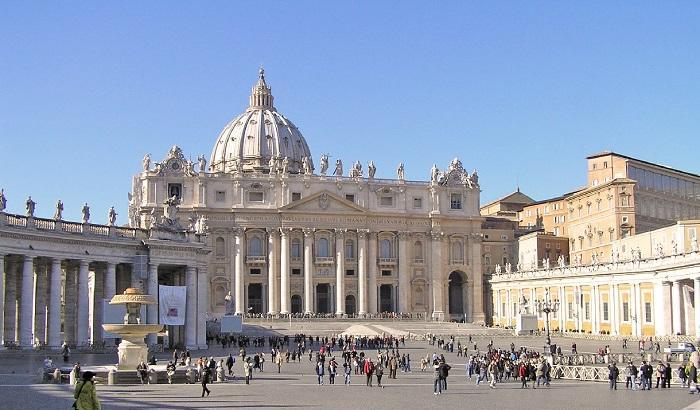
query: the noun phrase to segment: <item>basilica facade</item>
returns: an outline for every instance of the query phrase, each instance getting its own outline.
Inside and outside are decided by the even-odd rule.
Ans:
[[[321,155],[316,166],[309,146],[298,128],[275,108],[272,92],[261,69],[257,83],[253,86],[248,108],[226,125],[214,143],[210,157],[199,156],[196,164],[188,160],[180,148],[174,146],[160,162],[152,162],[149,154],[143,160],[143,170],[133,177],[129,208],[130,227],[148,230],[162,219],[163,201],[176,201],[181,224],[192,228],[206,226],[209,252],[206,268],[210,317],[224,314],[224,298],[231,292],[237,313],[356,315],[366,317],[387,312],[431,317],[440,320],[484,321],[484,281],[482,275],[482,218],[479,214],[479,182],[476,172],[467,172],[459,159],[452,160],[444,170],[426,170],[427,181],[411,181],[404,179],[404,165],[399,163],[393,179],[375,178],[376,167],[371,161],[364,167],[359,161],[345,166],[340,158],[329,164],[329,155]]]

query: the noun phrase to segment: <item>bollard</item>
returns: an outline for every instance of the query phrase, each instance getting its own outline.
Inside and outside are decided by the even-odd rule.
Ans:
[[[53,382],[59,384],[61,383],[61,373],[59,368],[56,368],[53,373]]]
[[[114,385],[115,383],[116,372],[114,368],[112,368],[108,371],[107,378],[107,384],[110,385]]]
[[[624,356],[623,354],[619,354],[618,357],[618,363],[624,363]]]

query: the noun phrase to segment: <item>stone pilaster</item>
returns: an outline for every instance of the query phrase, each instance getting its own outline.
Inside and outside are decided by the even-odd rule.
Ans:
[[[281,266],[280,279],[280,314],[290,314],[290,264],[289,241],[289,230],[282,228],[280,231],[281,244],[280,251]]]
[[[43,261],[39,263],[35,263],[34,270],[34,302],[33,325],[33,336],[34,342],[42,344],[46,342],[46,321],[47,317],[46,313],[47,303],[47,266]]]
[[[443,232],[433,231],[431,239],[432,257],[431,275],[433,295],[433,312],[432,316],[434,320],[444,320],[444,286],[442,260],[442,255],[444,236]]]
[[[244,268],[245,240],[244,229],[235,229],[235,241],[234,256],[235,260],[234,265],[235,269],[234,274],[235,302],[235,313],[238,315],[245,313],[244,300],[244,276],[243,272]]]
[[[268,284],[267,288],[268,292],[268,313],[272,315],[278,314],[279,312],[277,301],[278,290],[277,279],[279,275],[279,261],[278,254],[280,246],[280,237],[279,230],[275,229],[269,229],[268,232]]]
[[[47,342],[50,349],[59,349],[61,345],[61,336],[60,332],[61,320],[61,287],[62,281],[61,260],[56,258],[51,260],[50,279],[50,292],[48,312],[48,338]]]
[[[155,324],[159,323],[158,310],[159,302],[158,285],[158,264],[150,263],[148,267],[148,276],[146,289],[146,293],[156,298],[156,304],[147,305],[147,324]],[[147,342],[148,346],[157,344],[157,335],[153,333],[147,336]]]
[[[22,348],[28,349],[33,347],[33,319],[34,297],[33,287],[34,287],[34,256],[24,255],[21,288],[20,314],[19,315],[20,320],[19,341]]]
[[[314,236],[312,229],[303,229],[304,237],[304,313],[313,313],[313,297],[312,280],[313,258],[312,252]]]
[[[377,232],[371,232],[367,235],[369,236],[368,247],[368,312],[375,315],[378,311],[377,267]]]
[[[345,282],[344,278],[345,274],[345,242],[344,237],[346,230],[344,229],[335,229],[336,253],[335,257],[336,269],[336,295],[335,299],[336,305],[336,315],[341,316],[345,314]]]
[[[79,346],[87,346],[89,343],[88,329],[89,325],[89,300],[88,289],[89,261],[85,260],[81,260],[79,263],[78,280],[78,292],[76,313],[77,319],[77,330],[76,328],[77,337],[76,344]]]
[[[399,286],[398,308],[399,312],[404,313],[408,312],[410,310],[409,299],[411,268],[409,260],[408,249],[409,249],[408,244],[410,237],[410,232],[399,232],[398,236],[399,240],[399,268],[398,272]]]
[[[197,342],[200,349],[208,349],[206,338],[206,325],[209,309],[209,296],[210,292],[209,279],[206,267],[204,266],[198,266],[197,279],[198,282],[197,287],[198,296],[197,299],[197,308],[198,312],[197,317],[198,324],[197,329]]]
[[[358,314],[363,315],[367,313],[367,277],[366,268],[367,262],[366,258],[367,246],[367,230],[358,230],[358,304]]]
[[[197,305],[196,301],[197,293],[197,271],[195,266],[187,266],[186,273],[186,301],[185,344],[188,349],[197,349]]]

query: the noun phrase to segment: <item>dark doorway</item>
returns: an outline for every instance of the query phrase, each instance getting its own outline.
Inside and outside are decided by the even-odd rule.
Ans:
[[[300,295],[293,295],[291,298],[291,313],[295,314],[300,313],[302,313],[302,299]]]
[[[248,285],[248,312],[257,314],[263,312],[263,299],[262,284],[258,283],[252,283]]]
[[[462,273],[455,271],[449,275],[449,289],[448,293],[449,297],[449,312],[452,317],[450,318],[458,320],[463,317],[465,312],[464,305],[464,290],[463,288],[465,284]]]
[[[330,284],[318,284],[316,288],[316,309],[317,313],[331,313],[331,301]]]
[[[345,313],[348,315],[354,315],[356,312],[356,304],[355,297],[352,295],[347,295],[345,299]]]
[[[385,284],[380,286],[379,296],[380,294],[379,303],[380,303],[379,310],[381,312],[394,312],[393,303],[393,285]]]

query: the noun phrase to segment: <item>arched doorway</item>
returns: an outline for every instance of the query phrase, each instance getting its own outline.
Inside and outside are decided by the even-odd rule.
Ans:
[[[354,295],[347,295],[345,299],[345,313],[348,315],[352,315],[356,314],[356,304]]]
[[[300,295],[293,295],[291,298],[291,313],[293,314],[302,313],[302,299]]]
[[[448,293],[449,301],[449,312],[451,320],[464,320],[464,314],[466,313],[464,301],[464,290],[466,285],[464,275],[463,273],[454,270],[449,276],[449,281]]]

